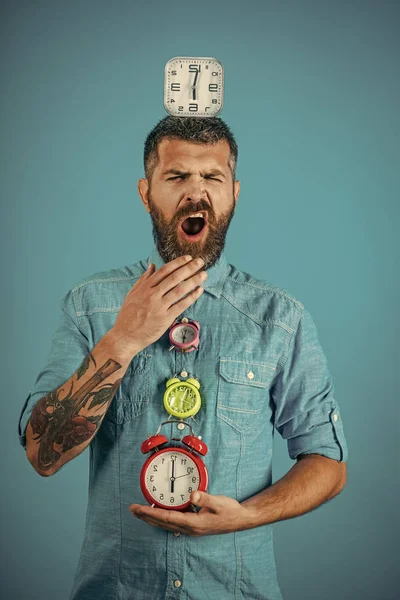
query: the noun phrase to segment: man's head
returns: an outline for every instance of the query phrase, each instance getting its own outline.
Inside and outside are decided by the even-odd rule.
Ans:
[[[165,263],[181,255],[190,254],[194,257],[202,257],[205,262],[203,269],[207,269],[217,261],[224,247],[226,234],[235,209],[240,190],[240,182],[235,179],[238,150],[237,145],[228,126],[220,118],[180,117],[167,116],[159,122],[146,138],[144,153],[145,178],[138,180],[138,190],[143,203],[152,220],[153,228],[153,235],[157,248]],[[187,236],[180,225],[189,215],[205,211],[205,224],[199,219],[194,219],[184,224]],[[195,232],[203,226],[198,239],[192,239],[188,234]]]

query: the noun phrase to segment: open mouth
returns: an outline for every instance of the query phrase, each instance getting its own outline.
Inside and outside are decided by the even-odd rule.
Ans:
[[[181,220],[179,224],[179,228],[184,238],[194,240],[200,238],[207,228],[208,224],[207,219],[207,214],[204,210],[189,216]]]

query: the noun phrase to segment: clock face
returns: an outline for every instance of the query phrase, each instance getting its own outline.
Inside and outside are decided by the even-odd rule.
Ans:
[[[174,416],[179,418],[192,416],[197,413],[200,408],[201,402],[199,392],[192,386],[187,383],[183,382],[181,383],[176,383],[167,388],[164,397],[164,404],[167,411]]]
[[[207,477],[204,463],[198,457],[194,457],[191,453],[183,449],[169,448],[157,452],[148,458],[142,469],[141,483],[142,491],[148,501],[164,508],[182,509],[190,503],[190,493],[200,488],[205,490],[207,486]]]
[[[214,117],[222,110],[224,85],[222,64],[214,58],[198,57],[176,57],[168,61],[165,67],[164,88],[164,107],[172,116],[207,116]]]
[[[172,332],[171,336],[173,341],[182,344],[188,344],[194,341],[196,337],[196,332],[194,328],[186,325],[177,325]]]

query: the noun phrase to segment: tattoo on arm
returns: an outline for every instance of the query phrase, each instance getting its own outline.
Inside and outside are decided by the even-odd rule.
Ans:
[[[95,407],[102,407],[112,398],[122,379],[117,379],[113,384],[109,383],[93,391],[103,381],[116,371],[121,368],[121,364],[109,358],[103,366],[99,368],[87,382],[72,393],[73,383],[66,397],[60,402],[59,397],[60,388],[49,393],[38,401],[32,411],[30,421],[33,432],[38,437],[32,438],[36,441],[40,440],[38,455],[38,467],[45,471],[51,469],[63,453],[79,445],[94,435],[99,427],[104,415],[90,416],[79,415],[79,409],[84,408],[91,409]],[[84,360],[77,371],[77,379],[78,381],[88,369],[91,359],[96,367],[96,364],[91,352]],[[58,450],[54,449],[54,445],[62,447]]]
[[[80,380],[78,379],[84,375],[84,374],[88,369],[90,364],[90,360],[92,360],[94,364],[95,368],[97,366],[94,358],[92,354],[93,353],[89,353],[84,359],[80,367],[78,368],[77,373],[77,379]]]

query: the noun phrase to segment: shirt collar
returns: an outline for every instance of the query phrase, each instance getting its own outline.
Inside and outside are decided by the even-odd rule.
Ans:
[[[224,252],[222,252],[215,264],[207,269],[205,269],[208,275],[207,279],[200,284],[204,289],[215,297],[220,298],[224,283],[229,270],[229,265],[226,259]],[[154,264],[157,270],[165,264],[157,249],[156,245],[154,245],[151,253],[147,260],[146,267],[147,268],[151,262]]]

